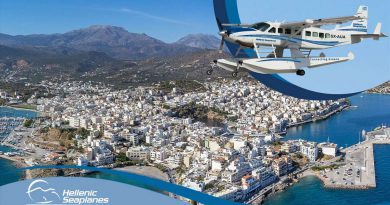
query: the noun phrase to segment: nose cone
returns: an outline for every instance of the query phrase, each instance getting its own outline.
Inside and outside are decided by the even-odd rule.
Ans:
[[[228,32],[225,30],[222,31],[218,33],[220,34],[218,35],[223,36],[228,36]]]

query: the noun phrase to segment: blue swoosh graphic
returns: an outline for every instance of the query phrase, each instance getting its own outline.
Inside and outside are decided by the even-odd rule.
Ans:
[[[63,165],[50,165],[46,166],[36,166],[20,168],[21,170],[44,169],[81,169],[101,172],[118,176],[125,177],[129,179],[134,180],[137,184],[133,185],[141,188],[145,188],[141,186],[148,186],[162,191],[166,191],[186,198],[207,205],[242,205],[239,203],[233,202],[221,199],[210,195],[187,188],[182,186],[170,183],[160,180],[140,175],[136,174],[102,168],[93,167],[87,166]]]

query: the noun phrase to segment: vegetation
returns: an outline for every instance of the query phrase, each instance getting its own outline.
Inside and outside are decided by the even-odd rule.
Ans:
[[[128,162],[129,160],[129,159],[126,155],[125,153],[119,153],[116,157],[116,162],[120,163],[124,162]]]
[[[166,92],[171,92],[173,88],[177,88],[179,90],[183,92],[187,92],[198,91],[198,92],[206,90],[203,85],[193,80],[179,80],[175,81],[166,81],[162,82],[158,88]]]
[[[238,118],[237,116],[231,116],[227,118],[228,121],[233,122],[237,122]]]
[[[295,154],[295,157],[299,159],[302,159],[304,157],[302,153],[299,152]]]
[[[161,164],[157,164],[156,167],[157,168],[163,172],[167,172],[168,170],[165,166]]]
[[[84,128],[79,128],[78,130],[77,128],[76,134],[80,135],[82,139],[86,139],[90,133],[90,131],[89,131]]]
[[[338,169],[336,168],[340,167],[340,165],[332,164],[334,165],[324,166],[316,166],[312,167],[312,170],[315,171],[321,171],[327,169]]]
[[[54,96],[48,93],[46,88],[42,86],[27,86],[26,87],[24,83],[10,82],[0,81],[0,89],[6,92],[13,97],[16,97],[15,93],[20,96],[21,96],[21,100],[26,103],[28,98],[29,99],[32,95],[37,94],[36,96],[37,98],[44,97],[50,97]]]
[[[194,119],[198,121],[205,121],[209,119],[209,114],[213,114],[213,120],[220,121],[221,121],[226,118],[227,113],[223,111],[216,108],[209,108],[209,107],[197,104],[195,102],[191,102],[188,104],[174,109],[172,110],[176,113],[177,117],[184,118],[190,118]]]
[[[162,107],[164,109],[170,109],[170,106],[169,106],[165,104],[163,104]]]
[[[207,190],[215,188],[215,184],[216,183],[212,182],[205,185],[205,190]]]
[[[37,139],[36,138],[34,143],[39,145],[40,147],[48,149],[63,150],[73,149],[77,149],[77,146],[74,139],[76,133],[76,129],[68,128],[70,129],[50,128],[44,128],[40,130],[41,135]]]
[[[276,141],[271,144],[274,146],[281,146],[283,143],[279,141]]]
[[[24,121],[23,126],[26,127],[30,127],[33,123],[34,121],[32,119],[28,119]]]

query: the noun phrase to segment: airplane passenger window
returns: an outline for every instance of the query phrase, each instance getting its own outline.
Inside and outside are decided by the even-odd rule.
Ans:
[[[311,36],[311,31],[306,31],[306,36]]]
[[[330,34],[328,33],[326,33],[325,36],[325,38],[330,38]]]
[[[282,34],[283,32],[283,28],[278,28],[278,33]]]
[[[285,29],[285,34],[291,34],[291,29]]]
[[[267,32],[271,33],[275,33],[276,31],[276,29],[277,28],[273,27]]]
[[[319,37],[322,38],[324,38],[324,33],[319,33]]]
[[[313,37],[318,37],[318,32],[313,32]]]

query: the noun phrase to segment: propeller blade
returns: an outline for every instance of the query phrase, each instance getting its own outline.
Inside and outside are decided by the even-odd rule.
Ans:
[[[219,49],[219,52],[222,53],[224,48],[224,43],[225,39],[226,38],[222,37],[221,42]]]
[[[240,45],[235,54],[235,57],[239,54],[243,47]]]

